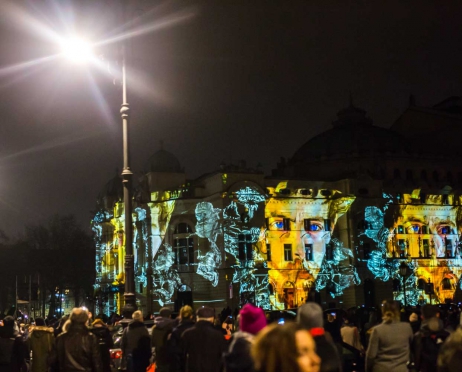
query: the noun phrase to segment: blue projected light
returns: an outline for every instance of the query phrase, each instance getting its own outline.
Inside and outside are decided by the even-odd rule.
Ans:
[[[278,229],[282,230],[284,227],[283,221],[276,221],[274,224],[275,228]]]

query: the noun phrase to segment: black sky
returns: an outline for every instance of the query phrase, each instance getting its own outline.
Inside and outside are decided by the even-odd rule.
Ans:
[[[216,169],[222,161],[227,163],[245,159],[250,167],[261,162],[268,174],[281,156],[289,157],[311,137],[329,128],[338,111],[347,105],[350,91],[356,105],[366,110],[376,125],[389,127],[407,105],[409,94],[416,94],[418,105],[432,105],[449,96],[461,94],[462,70],[462,7],[459,1],[386,1],[244,1],[232,0],[164,2],[151,0],[137,4],[137,15],[145,15],[136,27],[193,13],[187,20],[134,39],[131,71],[150,89],[142,90],[130,82],[132,170],[139,173],[150,155],[159,149],[159,141],[163,140],[164,148],[177,156],[190,178]],[[117,1],[76,1],[2,0],[0,8],[0,229],[11,235],[19,234],[26,224],[39,224],[55,213],[75,213],[83,225],[88,226],[97,195],[122,164],[121,124],[118,112],[122,94],[108,76],[95,70],[78,68],[56,60],[10,72],[5,67],[53,53],[56,47],[33,27],[33,19],[61,33],[63,23],[74,19],[75,24],[102,39],[113,31]],[[91,73],[102,97],[97,101],[88,77]]]

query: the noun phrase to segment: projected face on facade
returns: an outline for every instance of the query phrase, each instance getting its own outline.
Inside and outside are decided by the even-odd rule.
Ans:
[[[375,206],[367,207],[365,211],[365,224],[362,236],[366,236],[375,242],[375,247],[369,253],[367,264],[370,271],[377,277],[385,281],[391,278],[403,281],[398,272],[398,267],[401,262],[406,262],[409,267],[409,274],[406,278],[406,301],[410,304],[429,300],[428,282],[434,290],[433,297],[442,303],[453,300],[457,279],[462,274],[460,266],[459,238],[460,222],[460,202],[456,206],[452,195],[432,195],[422,196],[417,192],[412,194],[400,195],[399,199],[395,199],[391,196],[384,195],[389,199],[384,212]],[[380,226],[386,216],[389,221],[393,221],[391,226]],[[394,298],[404,300],[403,293],[398,290]]]
[[[337,191],[296,189],[281,192],[276,188],[269,191],[273,196],[267,202],[265,212],[268,227],[266,241],[266,249],[270,252],[271,260],[270,281],[274,289],[274,294],[271,299],[273,306],[277,308],[292,307],[297,306],[305,301],[314,284],[316,290],[320,290],[328,286],[333,296],[340,295],[345,288],[354,283],[360,284],[359,278],[351,265],[342,262],[353,255],[350,248],[345,248],[337,239],[332,241],[332,233],[338,218],[346,212],[354,201],[354,197],[343,196]]]

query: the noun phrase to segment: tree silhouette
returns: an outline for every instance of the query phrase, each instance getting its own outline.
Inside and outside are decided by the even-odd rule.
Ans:
[[[56,215],[51,217],[46,225],[26,226],[26,239],[29,250],[29,268],[32,274],[38,274],[40,281],[40,291],[43,295],[47,290],[50,294],[50,314],[54,314],[60,306],[56,301],[56,294],[59,300],[66,289],[71,290],[74,296],[75,306],[80,306],[82,301],[87,297],[93,297],[93,286],[95,278],[95,247],[91,235],[87,233],[77,224],[75,216],[71,215],[62,216]]]

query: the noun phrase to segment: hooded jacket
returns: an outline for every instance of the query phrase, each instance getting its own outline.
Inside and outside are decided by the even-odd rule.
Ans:
[[[449,335],[449,332],[444,330],[443,322],[439,318],[435,317],[423,322],[420,331],[415,334],[413,342],[413,352],[415,368],[417,371],[428,372],[437,372],[437,361],[439,349]]]
[[[48,356],[52,349],[55,341],[53,328],[44,326],[35,326],[31,329],[28,340],[29,347],[32,352],[32,357],[31,372],[47,372],[47,360]]]

